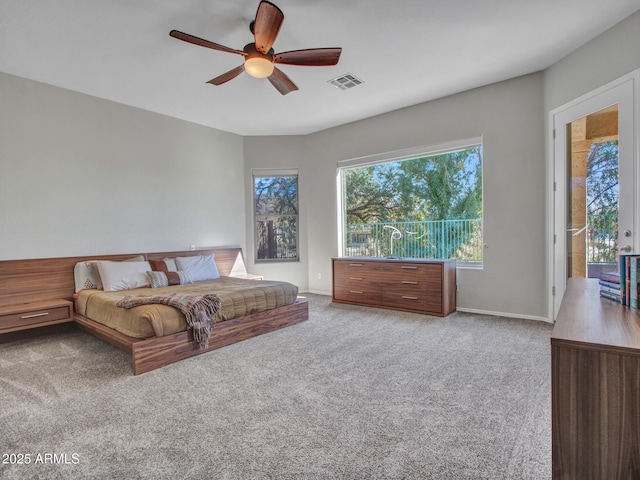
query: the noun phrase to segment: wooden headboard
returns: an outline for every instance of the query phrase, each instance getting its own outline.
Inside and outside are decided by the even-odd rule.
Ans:
[[[241,248],[236,247],[195,250],[148,253],[137,253],[110,255],[96,255],[77,257],[69,257],[34,259],[0,261],[0,306],[24,303],[43,300],[63,299],[72,300],[75,291],[74,274],[74,266],[79,262],[85,260],[107,260],[120,261],[140,255],[149,260],[158,260],[170,257],[189,256],[213,253],[220,275],[227,276],[235,275],[240,276],[247,273]]]

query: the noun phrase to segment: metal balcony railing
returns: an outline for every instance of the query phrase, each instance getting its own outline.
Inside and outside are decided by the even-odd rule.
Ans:
[[[366,224],[348,224],[345,229],[344,248],[343,255],[348,256],[374,256],[378,257],[395,256],[403,258],[454,258],[462,262],[482,262],[482,219],[472,219],[470,220],[446,220],[415,222],[386,222]]]
[[[587,238],[587,263],[592,264],[616,264],[618,260],[618,216],[615,212],[614,214],[594,215],[587,215],[588,225],[586,230]]]
[[[395,256],[403,258],[454,258],[461,262],[482,262],[482,219],[472,219],[470,220],[447,220],[416,222],[385,222],[366,224],[347,224],[344,235],[344,256]],[[617,258],[618,214],[588,215],[587,240],[587,262],[593,264],[616,264]]]

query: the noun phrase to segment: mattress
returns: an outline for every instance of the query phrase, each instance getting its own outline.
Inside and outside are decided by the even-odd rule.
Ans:
[[[235,277],[221,277],[214,280],[208,280],[190,284],[156,288],[139,288],[121,291],[83,290],[76,295],[76,313],[82,315],[128,336],[140,338],[169,335],[186,330],[187,326],[184,315],[177,309],[168,305],[158,304],[143,305],[128,309],[117,307],[116,303],[127,296],[134,295],[169,295],[173,293],[182,295],[189,294],[196,295],[215,294],[220,298],[222,307],[214,323],[228,320],[292,304],[297,300],[298,287],[287,282],[243,279]]]

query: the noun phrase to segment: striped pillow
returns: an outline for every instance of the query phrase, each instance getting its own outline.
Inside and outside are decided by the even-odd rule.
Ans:
[[[149,262],[153,271],[176,272],[177,270],[175,259],[170,258],[166,258],[162,260],[149,260]]]
[[[192,283],[187,273],[181,271],[173,272],[151,271],[146,271],[152,288],[166,287],[172,285],[180,285]]]

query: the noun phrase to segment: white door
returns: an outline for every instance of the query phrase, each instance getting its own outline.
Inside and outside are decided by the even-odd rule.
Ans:
[[[614,105],[618,105],[618,185],[619,191],[618,234],[619,250],[640,253],[640,233],[638,229],[640,225],[638,203],[639,196],[638,165],[638,129],[636,125],[638,108],[637,101],[637,85],[640,71],[636,71],[551,112],[550,124],[553,139],[552,148],[552,163],[550,171],[553,188],[550,195],[551,213],[551,239],[552,251],[549,265],[551,290],[549,305],[550,319],[555,321],[567,282],[567,240],[569,220],[567,214],[568,188],[567,160],[568,152],[567,125],[581,118]]]

